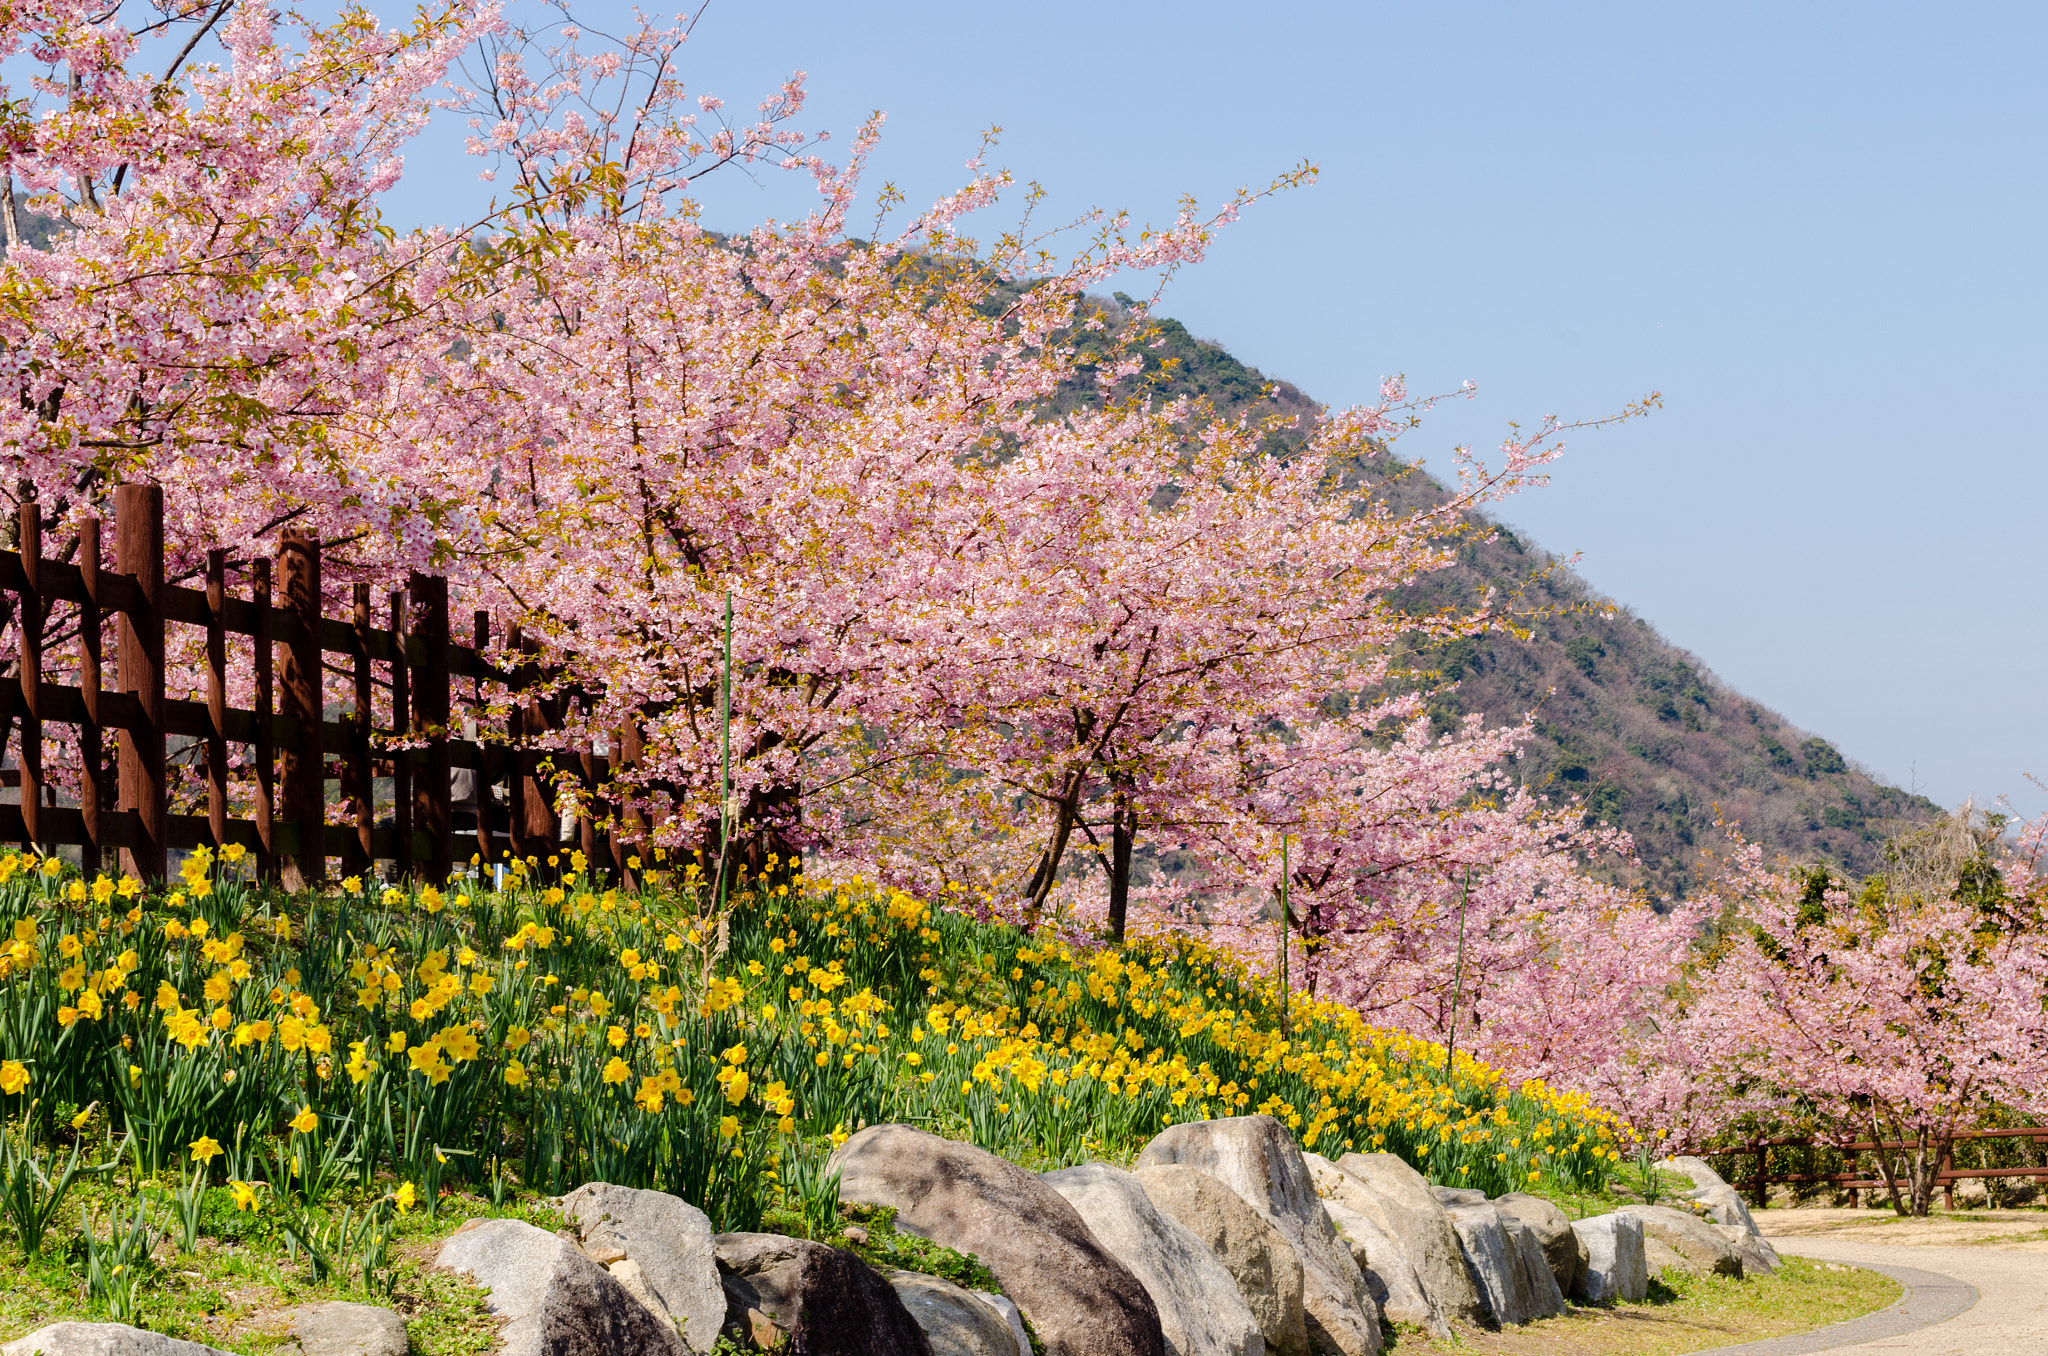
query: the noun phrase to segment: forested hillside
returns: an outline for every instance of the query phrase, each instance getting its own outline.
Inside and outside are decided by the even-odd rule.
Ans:
[[[1433,700],[1432,711],[1442,729],[1469,711],[1508,723],[1533,710],[1539,734],[1512,773],[1532,787],[1583,804],[1587,817],[1623,828],[1634,837],[1638,862],[1628,877],[1656,893],[1682,897],[1701,876],[1701,854],[1719,842],[1716,819],[1730,820],[1769,851],[1801,861],[1825,859],[1858,876],[1875,870],[1879,845],[1890,830],[1940,813],[1935,802],[1877,781],[1829,743],[1719,682],[1701,660],[1665,640],[1649,622],[1597,594],[1559,559],[1501,526],[1492,540],[1469,545],[1458,568],[1431,578],[1414,601],[1434,605],[1477,598],[1487,585],[1516,593],[1532,617],[1530,639],[1499,635],[1411,655],[1413,666],[1457,681]],[[1274,381],[1171,319],[1154,318],[1160,336],[1149,374],[1164,393],[1206,395],[1225,411],[1261,411],[1314,420],[1317,403],[1290,383]],[[1443,496],[1443,487],[1420,471],[1394,462],[1360,472],[1360,481],[1413,507]],[[1121,296],[1105,310],[1119,319]]]

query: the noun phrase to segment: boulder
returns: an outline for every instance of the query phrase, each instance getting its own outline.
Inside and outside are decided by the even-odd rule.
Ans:
[[[1536,1230],[1521,1219],[1495,1209],[1508,1235],[1512,1262],[1516,1271],[1518,1292],[1524,1303],[1525,1321],[1562,1314],[1566,1308],[1563,1292],[1556,1280]]]
[[[932,1356],[924,1332],[887,1281],[854,1254],[816,1242],[770,1234],[728,1233],[714,1236],[716,1255],[727,1303],[725,1332],[745,1349],[749,1344],[809,1356]]]
[[[713,1245],[713,1231],[707,1215],[685,1201],[666,1193],[591,1182],[567,1194],[557,1204],[577,1229],[585,1251],[604,1264],[634,1297],[674,1322],[693,1351],[709,1352],[724,1321],[726,1305]]]
[[[1448,1319],[1474,1324],[1484,1323],[1486,1312],[1464,1260],[1463,1249],[1447,1212],[1420,1173],[1399,1157],[1390,1153],[1346,1154],[1335,1165],[1358,1185],[1333,1197],[1365,1214],[1393,1239],[1416,1271],[1425,1292]]]
[[[1263,1356],[1264,1342],[1260,1327],[1226,1267],[1195,1234],[1153,1205],[1144,1188],[1132,1175],[1108,1164],[1093,1163],[1044,1174],[1044,1179],[1077,1210],[1099,1243],[1136,1275],[1156,1304],[1167,1356]]]
[[[1041,1177],[985,1151],[904,1125],[880,1125],[857,1132],[832,1155],[829,1168],[840,1172],[842,1201],[894,1207],[897,1227],[980,1259],[1029,1318],[1050,1356],[1164,1356],[1159,1313],[1144,1285],[1096,1239],[1077,1211]]]
[[[1563,1302],[1534,1231],[1512,1216],[1505,1216],[1490,1204],[1456,1206],[1448,1212],[1464,1249],[1466,1261],[1492,1322],[1501,1326],[1518,1325],[1563,1311]]]
[[[1269,1356],[1308,1356],[1309,1349],[1303,1304],[1303,1272],[1297,1252],[1278,1228],[1217,1179],[1191,1168],[1175,1165],[1138,1168],[1133,1174],[1156,1207],[1176,1220],[1207,1246],[1230,1274],[1259,1327]]]
[[[1696,1188],[1724,1187],[1729,1185],[1712,1167],[1705,1159],[1695,1156],[1684,1155],[1671,1157],[1656,1163],[1657,1168],[1681,1173],[1693,1181]]]
[[[1659,1241],[1700,1269],[1741,1279],[1742,1263],[1734,1248],[1714,1224],[1685,1211],[1656,1206],[1632,1205],[1624,1211],[1642,1220],[1646,1238]]]
[[[119,1324],[105,1323],[59,1322],[44,1327],[0,1347],[5,1356],[134,1356],[231,1356],[215,1348]]]
[[[1610,1303],[1618,1300],[1639,1301],[1646,1297],[1648,1273],[1641,1221],[1624,1213],[1616,1212],[1580,1220],[1571,1227],[1585,1250],[1587,1262],[1574,1296],[1592,1303]]]
[[[1716,1228],[1730,1244],[1743,1264],[1744,1277],[1757,1274],[1775,1274],[1783,1263],[1769,1241],[1738,1226],[1716,1224]]]
[[[1690,1275],[1699,1274],[1703,1269],[1658,1238],[1646,1236],[1644,1244],[1647,1270],[1651,1276],[1661,1276],[1667,1269]]]
[[[1324,1213],[1299,1148],[1289,1131],[1270,1115],[1261,1115],[1187,1123],[1169,1127],[1150,1141],[1138,1160],[1139,1168],[1176,1163],[1207,1173],[1231,1188],[1286,1236],[1302,1262],[1304,1279],[1303,1305],[1312,1350],[1332,1356],[1376,1356],[1382,1343],[1376,1309],[1361,1272]]]
[[[1533,1230],[1561,1293],[1568,1295],[1577,1293],[1580,1276],[1586,1264],[1585,1247],[1573,1231],[1569,1217],[1551,1201],[1524,1193],[1507,1193],[1492,1202],[1497,1211],[1514,1217]]]
[[[293,1329],[303,1356],[408,1356],[409,1338],[405,1320],[391,1309],[370,1305],[337,1301],[303,1307],[294,1318]]]
[[[1472,1189],[1432,1186],[1429,1191],[1446,1209],[1461,1206],[1485,1205],[1488,1199],[1483,1191]]]
[[[1016,1338],[1001,1312],[981,1297],[941,1278],[914,1272],[890,1271],[883,1274],[903,1306],[924,1333],[933,1356],[1020,1356]],[[1030,1356],[1028,1342],[1021,1356]]]
[[[1658,1162],[1658,1168],[1681,1172],[1693,1181],[1695,1189],[1685,1194],[1686,1198],[1700,1202],[1705,1208],[1710,1219],[1718,1224],[1739,1226],[1752,1235],[1759,1235],[1755,1221],[1739,1192],[1722,1178],[1705,1160],[1694,1156],[1679,1156]]]
[[[1367,1188],[1321,1155],[1306,1152],[1303,1157],[1327,1215],[1349,1248],[1385,1321],[1406,1322],[1443,1341],[1453,1335],[1441,1305],[1430,1295],[1412,1262],[1398,1243],[1358,1201]]]
[[[1517,1311],[1514,1295],[1516,1269],[1508,1251],[1508,1239],[1499,1215],[1489,1205],[1457,1205],[1449,1209],[1448,1214],[1461,1245],[1467,1269],[1480,1296],[1485,1320],[1489,1325],[1502,1326],[1518,1321],[1512,1315]]]
[[[502,1356],[687,1356],[688,1351],[674,1325],[634,1298],[609,1272],[567,1239],[518,1220],[471,1221],[441,1244],[437,1265],[466,1274],[490,1291],[489,1309],[507,1321],[502,1338]]]
[[[1383,1322],[1405,1322],[1442,1341],[1454,1336],[1440,1306],[1429,1297],[1414,1268],[1391,1238],[1370,1218],[1338,1201],[1326,1199],[1323,1207],[1360,1268]]]
[[[1754,1236],[1760,1233],[1746,1203],[1735,1188],[1725,1185],[1698,1189],[1688,1194],[1687,1199],[1697,1202],[1704,1208],[1707,1218],[1720,1225],[1739,1227],[1746,1233]]]
[[[1018,1306],[1006,1296],[990,1291],[973,1291],[974,1295],[988,1303],[1000,1314],[1015,1340],[1019,1356],[1034,1356],[1031,1340]]]

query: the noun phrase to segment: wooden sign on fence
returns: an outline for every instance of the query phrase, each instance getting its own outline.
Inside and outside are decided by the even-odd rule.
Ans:
[[[369,586],[357,584],[348,620],[323,616],[319,542],[287,532],[275,563],[261,556],[241,564],[246,597],[230,591],[227,553],[209,553],[203,590],[165,582],[161,488],[127,484],[115,490],[115,568],[103,569],[100,521],[85,522],[67,559],[44,558],[39,505],[21,505],[18,552],[0,555],[0,590],[18,623],[18,684],[0,684],[0,740],[12,745],[19,805],[0,804],[0,842],[82,848],[90,870],[103,850],[118,850],[123,871],[149,880],[166,876],[171,850],[239,843],[253,851],[261,874],[296,889],[326,879],[330,857],[357,874],[389,861],[400,872],[439,883],[461,862],[549,856],[577,846],[594,866],[617,870],[631,851],[586,811],[565,843],[544,759],[602,799],[612,771],[607,749],[548,747],[561,715],[554,700],[518,700],[501,738],[483,725],[485,684],[532,690],[546,678],[535,664],[501,669],[489,663],[490,618],[475,613],[472,645],[452,643],[446,579],[417,573],[387,600],[388,626],[376,625]],[[166,699],[165,657],[167,625],[205,628],[206,701]],[[52,605],[77,605],[77,687],[43,682]],[[203,756],[206,814],[170,814],[168,768],[173,741]],[[74,727],[80,771],[75,807],[56,805],[44,759],[53,725]],[[231,817],[230,745],[241,745],[254,771],[250,818]],[[229,645],[249,645],[254,709],[228,706]],[[324,679],[330,655],[344,656],[352,700],[330,721]],[[107,619],[116,620],[116,680],[107,688],[102,660]],[[456,679],[466,679],[466,729],[457,731]],[[119,740],[114,776],[105,768],[108,731]],[[344,822],[327,822],[331,781]],[[638,732],[628,729],[618,743],[631,758]],[[380,811],[379,780],[389,787],[388,817]],[[522,649],[515,626],[505,648]]]

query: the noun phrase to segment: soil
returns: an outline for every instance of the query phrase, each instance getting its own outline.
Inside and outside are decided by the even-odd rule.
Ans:
[[[1890,1209],[1801,1208],[1754,1211],[1759,1230],[1771,1239],[1825,1237],[1870,1244],[1901,1247],[1986,1248],[2024,1252],[2048,1252],[2048,1209],[1989,1210],[1934,1214],[1924,1219],[1901,1218]],[[1901,1265],[1919,1265],[1902,1257]]]

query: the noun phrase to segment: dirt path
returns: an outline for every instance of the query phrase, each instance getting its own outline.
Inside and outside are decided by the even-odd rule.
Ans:
[[[1899,1220],[1889,1212],[1834,1210],[1758,1211],[1758,1225],[1782,1253],[1844,1264],[1909,1269],[1935,1275],[1921,1280],[1902,1308],[1869,1318],[1863,1331],[1838,1334],[1842,1345],[1806,1346],[1797,1349],[1851,1356],[2048,1356],[2048,1227],[2048,1219],[2039,1211],[1985,1212],[1920,1220]],[[1975,1288],[1976,1302],[1932,1325],[1900,1331],[1917,1311],[1923,1319],[1959,1308],[1969,1297],[1938,1278]],[[1779,1356],[1759,1348],[1754,1356]]]

